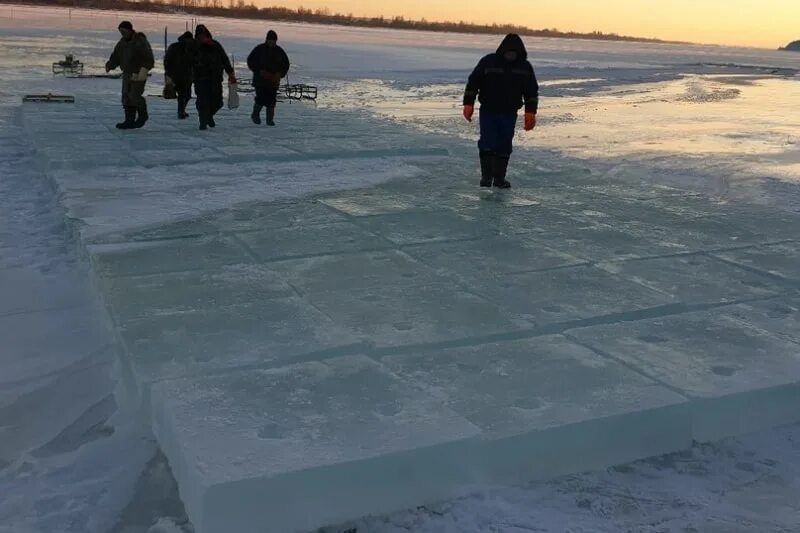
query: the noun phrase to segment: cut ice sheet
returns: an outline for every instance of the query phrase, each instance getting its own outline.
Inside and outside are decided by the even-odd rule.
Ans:
[[[295,533],[350,520],[366,514],[402,509],[422,501],[434,501],[459,492],[469,440],[481,431],[431,396],[394,376],[384,367],[364,357],[352,356],[270,370],[253,370],[210,377],[164,382],[153,387],[155,432],[179,482],[183,499],[198,533],[233,531],[240,533],[262,533],[266,524],[273,533]]]

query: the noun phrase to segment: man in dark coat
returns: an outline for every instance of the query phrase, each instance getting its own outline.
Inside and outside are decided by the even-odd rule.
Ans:
[[[154,66],[154,57],[151,47],[144,34],[134,31],[132,24],[127,21],[122,21],[118,27],[121,37],[105,66],[107,73],[119,67],[122,71],[122,103],[125,114],[125,121],[116,125],[117,129],[124,129],[141,128],[149,118],[144,94],[145,86],[150,71]]]
[[[208,127],[215,128],[214,116],[223,106],[223,91],[222,86],[223,72],[227,73],[229,84],[237,83],[234,71],[227,54],[221,44],[214,39],[208,29],[203,25],[197,25],[195,32],[196,50],[194,58],[193,75],[196,98],[196,105],[199,115],[200,129],[205,131]]]
[[[194,38],[192,33],[187,31],[179,37],[178,41],[170,45],[165,55],[164,60],[165,74],[169,79],[176,89],[178,104],[178,119],[184,119],[189,116],[186,112],[186,107],[191,97],[192,72],[193,68],[195,48]]]
[[[260,115],[262,107],[266,107],[266,113],[267,125],[274,126],[275,109],[277,101],[277,95],[280,85],[281,79],[286,76],[290,68],[290,64],[287,54],[277,43],[278,37],[275,31],[271,30],[267,33],[266,42],[255,47],[248,57],[247,62],[249,68],[253,73],[253,84],[256,90],[255,102],[251,118],[256,125],[261,123]]]
[[[480,99],[480,137],[479,144],[481,171],[481,187],[510,188],[510,184],[506,179],[507,168],[512,150],[518,110],[525,106],[525,132],[535,129],[539,87],[533,67],[527,60],[527,52],[521,38],[515,34],[508,34],[495,53],[485,56],[470,75],[463,99],[465,119],[472,120],[476,98]]]

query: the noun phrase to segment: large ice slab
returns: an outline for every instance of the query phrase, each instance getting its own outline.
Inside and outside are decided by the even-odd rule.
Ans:
[[[231,307],[212,307],[194,312],[173,314],[168,316],[157,315],[125,323],[119,334],[122,340],[135,387],[140,387],[142,396],[146,399],[148,385],[157,381],[174,378],[216,373],[240,367],[273,366],[290,363],[292,358],[300,356],[312,359],[326,357],[346,350],[353,352],[360,341],[359,337],[342,327],[337,326],[331,319],[304,300],[296,297],[269,299]]]
[[[500,280],[487,283],[477,278],[472,280],[473,290],[509,312],[524,317],[539,326],[618,314],[630,314],[676,302],[673,297],[591,266],[576,266],[542,272],[534,272],[506,275]]]
[[[150,226],[142,227],[131,230],[105,233],[95,236],[90,240],[94,244],[110,244],[132,242],[141,242],[208,237],[212,237],[219,233],[219,229],[201,218],[191,217],[168,222],[160,223]]]
[[[442,272],[463,275],[467,280],[491,277],[499,278],[506,274],[544,270],[580,264],[582,261],[573,257],[521,239],[502,236],[472,241],[426,244],[406,247],[405,252]]]
[[[410,194],[384,190],[370,191],[361,190],[348,193],[342,193],[323,198],[321,202],[351,216],[364,216],[396,213],[414,209],[419,202]]]
[[[757,235],[761,236],[760,242],[776,242],[796,239],[800,230],[800,214],[784,210],[780,207],[734,203],[729,203],[719,209],[724,217],[729,223]]]
[[[359,220],[359,224],[365,228],[384,237],[397,245],[405,245],[419,243],[455,240],[474,239],[498,234],[494,230],[473,218],[469,218],[447,210],[433,211],[419,210],[417,211],[408,211],[396,214],[377,215]]]
[[[730,316],[748,325],[779,336],[783,338],[800,344],[800,298],[790,296],[728,307],[723,311],[726,316]]]
[[[498,306],[454,284],[446,283],[424,285],[410,284],[381,287],[335,290],[313,293],[308,296],[312,304],[330,317],[338,324],[357,334],[376,347],[383,348],[452,341],[521,331],[530,327],[530,323],[501,310]]]
[[[253,370],[211,377],[166,382],[153,387],[154,430],[178,480],[182,497],[197,533],[263,533],[295,533],[345,521],[367,514],[395,510],[450,496],[460,489],[471,439],[481,431],[424,391],[399,380],[382,366],[360,355],[269,370]]]
[[[409,178],[418,173],[413,162],[447,154],[446,144],[427,136],[403,144],[403,148],[373,147],[375,134],[384,130],[380,120],[366,115],[358,116],[354,124],[352,114],[330,109],[323,118],[306,106],[288,106],[282,112],[281,136],[265,144],[265,129],[236,126],[232,116],[220,118],[221,137],[210,138],[201,134],[187,122],[175,123],[173,108],[166,114],[168,102],[152,101],[153,113],[145,131],[119,132],[112,127],[119,114],[119,107],[100,105],[89,97],[72,106],[46,109],[42,106],[25,106],[23,116],[26,132],[35,144],[38,163],[59,193],[69,219],[84,242],[120,242],[119,235],[131,230],[148,229],[160,223],[203,216],[212,211],[245,203],[289,200],[314,194],[363,187],[398,178]],[[320,133],[311,141],[301,124],[312,115]],[[333,222],[342,219],[333,209],[326,207]],[[145,235],[134,235],[131,240],[147,240]],[[262,230],[269,226],[251,226],[247,229]]]
[[[446,280],[436,274],[434,270],[401,251],[388,250],[376,252],[361,252],[319,256],[271,263],[269,267],[279,273],[297,289],[307,294],[325,292],[333,289],[340,290],[377,288],[389,286],[420,285],[427,285]]]
[[[225,265],[250,263],[254,262],[245,249],[233,240],[222,237],[212,238],[180,239],[174,240],[102,245],[91,245],[89,248],[94,268],[101,277],[111,277],[210,269]]]
[[[758,244],[765,242],[770,242],[770,238],[739,225],[738,219],[727,217],[705,217],[693,218],[692,217],[664,226],[664,230],[668,231],[672,240],[685,246],[692,251],[707,251],[733,248]]]
[[[168,273],[162,273],[138,276],[126,276],[103,278],[102,285],[105,303],[109,306],[118,324],[124,325],[132,320],[163,317],[167,319],[174,314],[222,309],[237,305],[296,295],[294,291],[284,279],[264,265],[245,264],[241,265],[225,265],[215,268]]]
[[[614,227],[639,224],[660,225],[670,226],[682,220],[682,215],[649,203],[645,198],[634,198],[638,196],[648,197],[647,192],[617,183],[605,181],[599,184],[570,188],[565,195],[560,191],[544,191],[538,194],[543,204],[552,207],[558,207],[572,213],[579,213],[583,216]],[[686,197],[670,195],[671,205],[681,205]]]
[[[785,289],[770,279],[721,262],[712,258],[698,255],[684,256],[605,264],[601,265],[603,269],[626,278],[635,280],[639,283],[655,290],[674,297],[679,301],[692,304],[712,304],[761,298],[778,295]]]
[[[480,207],[469,211],[473,213],[478,210],[480,216],[486,219],[489,224],[504,234],[520,234],[533,236],[540,235],[550,238],[556,238],[563,234],[571,234],[578,230],[597,227],[598,223],[595,218],[586,216],[578,212],[541,206],[532,206],[522,209],[517,208],[507,209],[486,209],[487,202],[477,202],[476,205]]]
[[[308,225],[328,224],[347,221],[346,217],[319,202],[304,200],[291,202],[271,202],[249,203],[244,204],[210,214],[205,217],[208,221],[220,230],[228,232],[248,232]]]
[[[553,249],[572,256],[591,261],[625,260],[677,254],[688,250],[684,245],[675,242],[667,234],[659,237],[653,226],[632,224],[615,226],[599,223],[594,225],[574,226],[568,227],[559,232],[546,232],[537,234],[532,239]]]
[[[549,336],[529,339],[386,357],[381,361],[403,378],[436,395],[451,409],[482,429],[477,455],[468,469],[468,474],[481,483],[512,483],[588,469],[601,468],[638,457],[646,457],[684,448],[691,444],[691,426],[687,399],[617,362],[601,356],[560,336]]]
[[[693,399],[694,438],[702,442],[799,421],[800,417],[800,346],[716,312],[708,312],[576,330],[570,335]]]
[[[240,234],[241,239],[257,257],[264,261],[323,254],[352,251],[382,250],[391,247],[389,242],[374,234],[364,230],[348,222],[325,224],[284,228],[277,231],[271,230]]]
[[[797,241],[779,244],[768,245],[718,253],[717,256],[723,259],[750,269],[774,276],[786,279],[796,283],[800,283],[800,245]]]

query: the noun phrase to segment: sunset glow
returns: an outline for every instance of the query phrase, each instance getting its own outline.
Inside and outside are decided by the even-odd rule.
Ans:
[[[464,2],[452,0],[390,0],[374,1],[352,0],[255,0],[258,6],[278,5],[287,7],[328,8],[333,12],[350,13],[359,16],[401,16],[418,19],[458,21],[462,20],[481,23],[510,23],[524,25],[537,29],[548,28],[586,32],[597,30],[637,36],[697,42],[774,48],[800,38],[800,3],[795,0],[767,0],[761,3],[750,0],[676,0],[669,2],[653,2],[641,0],[564,0],[557,2],[538,0],[495,0],[491,2]]]

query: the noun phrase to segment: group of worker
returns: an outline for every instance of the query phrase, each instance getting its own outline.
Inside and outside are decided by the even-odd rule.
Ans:
[[[188,119],[187,106],[192,97],[192,85],[195,93],[200,131],[216,127],[214,117],[223,106],[223,75],[227,74],[229,84],[234,86],[237,82],[234,69],[224,48],[212,35],[206,25],[197,25],[194,34],[188,31],[167,49],[164,60],[166,84],[174,88],[178,104],[177,119]],[[119,67],[122,71],[122,103],[125,115],[124,121],[115,125],[119,129],[135,129],[143,127],[149,118],[144,92],[147,79],[155,63],[151,47],[145,35],[135,30],[130,22],[122,21],[118,27],[121,37],[105,66],[107,73]],[[278,35],[271,29],[267,34],[266,41],[253,49],[247,60],[248,67],[253,73],[253,86],[255,90],[255,101],[251,117],[254,123],[261,124],[261,112],[266,107],[266,125],[274,126],[275,110],[280,83],[291,67],[287,54],[277,43]]]
[[[522,39],[517,34],[508,34],[496,52],[483,57],[469,77],[463,100],[463,114],[466,120],[472,121],[476,100],[480,101],[480,139],[478,143],[481,173],[480,186],[505,189],[511,186],[506,177],[519,110],[524,107],[524,130],[529,131],[535,128],[538,105],[539,86]],[[222,45],[214,40],[206,26],[198,24],[193,35],[188,31],[168,48],[165,57],[165,70],[168,82],[174,85],[178,101],[178,119],[187,119],[186,107],[191,97],[193,83],[201,131],[215,127],[214,116],[223,106],[223,73],[227,73],[229,84],[236,84],[234,69]],[[125,21],[118,26],[122,36],[106,66],[107,71],[122,67],[122,102],[125,112],[125,120],[116,126],[121,129],[141,128],[148,119],[147,106],[143,93],[147,78],[154,65],[153,53],[145,36],[135,31],[130,22]],[[274,127],[275,109],[281,79],[287,75],[291,64],[285,52],[277,43],[278,35],[270,29],[266,37],[266,42],[256,46],[248,56],[247,64],[253,75],[253,84],[256,94],[251,118],[254,123],[261,124],[261,111],[266,106],[266,123]]]

